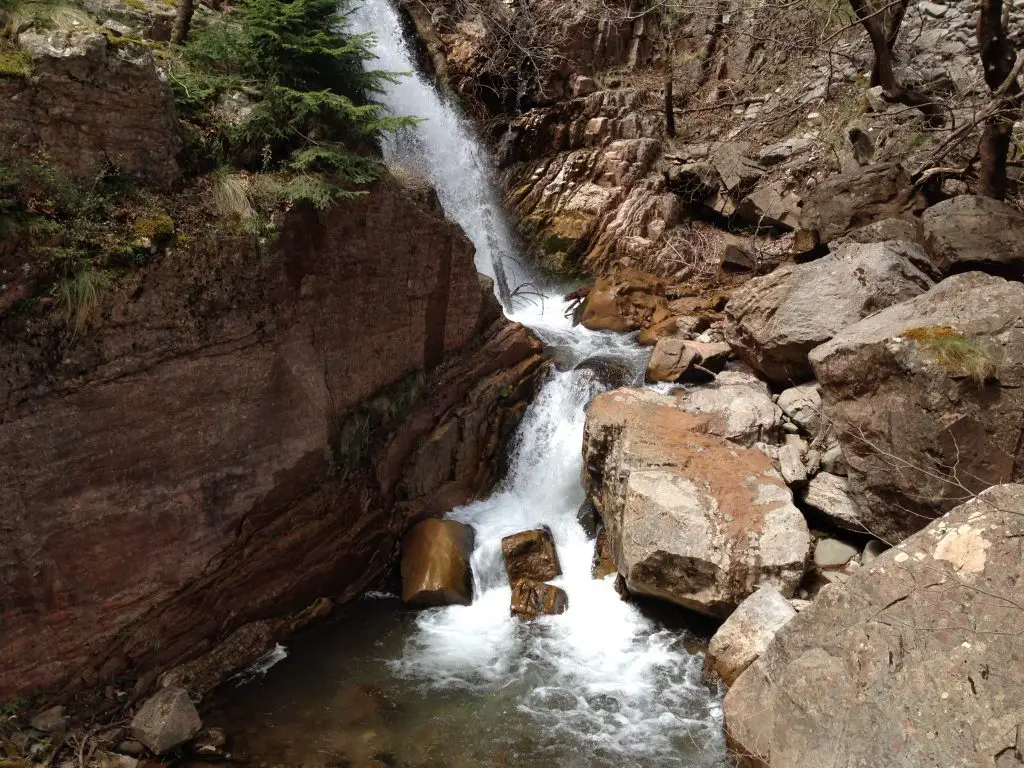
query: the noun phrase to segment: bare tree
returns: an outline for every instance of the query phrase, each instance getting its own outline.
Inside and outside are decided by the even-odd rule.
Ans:
[[[171,43],[176,44],[181,44],[187,41],[194,12],[194,0],[179,0],[176,18],[171,37]]]
[[[986,82],[996,99],[993,112],[985,121],[978,151],[979,163],[978,194],[1001,200],[1005,198],[1007,185],[1006,164],[1010,146],[1014,121],[1020,116],[1019,98],[1021,93],[1015,66],[1016,52],[1007,35],[1007,20],[1004,16],[1002,0],[981,0],[977,29],[980,56]]]

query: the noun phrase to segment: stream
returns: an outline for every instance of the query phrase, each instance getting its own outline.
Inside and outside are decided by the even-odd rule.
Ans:
[[[575,519],[584,495],[580,482],[585,406],[605,386],[590,369],[575,369],[577,363],[595,356],[614,359],[641,377],[648,353],[627,335],[590,332],[570,324],[557,286],[542,286],[516,258],[516,242],[490,174],[488,154],[464,119],[417,69],[398,14],[387,0],[368,0],[351,18],[355,30],[375,34],[379,69],[411,73],[381,97],[391,111],[425,118],[415,128],[386,138],[384,152],[390,166],[425,177],[435,188],[447,215],[461,226],[475,244],[478,270],[497,280],[499,296],[526,283],[554,299],[522,294],[505,306],[507,316],[532,328],[558,362],[529,408],[512,445],[508,476],[490,498],[453,510],[448,517],[472,524],[477,535],[473,559],[475,599],[472,605],[410,611],[393,595],[373,592],[340,612],[342,616],[301,635],[267,667],[251,674],[220,703],[208,722],[227,725],[256,763],[313,766],[536,766],[540,768],[715,767],[727,765],[721,720],[721,691],[701,680],[702,656],[674,610],[659,617],[618,597],[612,576],[598,581],[590,576],[594,544]],[[510,591],[499,546],[503,536],[543,525],[551,527],[564,574],[552,582],[568,592],[569,606],[565,614],[524,622],[509,616]]]

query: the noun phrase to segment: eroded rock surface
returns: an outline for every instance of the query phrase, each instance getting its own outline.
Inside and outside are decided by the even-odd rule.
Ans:
[[[747,449],[708,432],[707,418],[685,412],[678,399],[643,390],[623,389],[599,395],[589,406],[584,444],[584,485],[607,527],[613,560],[631,592],[655,596],[713,616],[725,617],[760,585],[771,584],[786,596],[791,596],[803,573],[810,542],[805,521],[792,502],[792,495],[766,455],[755,449]]]
[[[825,587],[815,601],[780,630],[765,652],[738,679],[726,696],[724,707],[727,737],[746,765],[779,768],[815,768],[832,763],[839,754],[850,765],[948,766],[953,765],[1002,766],[1019,764],[1018,733],[1024,689],[1020,676],[1009,672],[1024,665],[1024,650],[1017,639],[1024,628],[1024,614],[1017,607],[1024,598],[1020,570],[1024,532],[1024,485],[1006,485],[990,489],[937,520],[893,550],[886,551],[838,585]]]

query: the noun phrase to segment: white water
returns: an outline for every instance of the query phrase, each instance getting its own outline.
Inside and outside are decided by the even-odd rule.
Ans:
[[[700,681],[701,658],[687,653],[676,631],[662,629],[617,595],[611,578],[599,581],[590,577],[594,544],[575,520],[584,495],[580,482],[585,405],[600,387],[590,372],[571,370],[573,364],[596,354],[618,358],[636,367],[645,356],[629,337],[572,328],[557,297],[540,302],[517,301],[509,317],[530,326],[547,345],[559,349],[565,370],[553,373],[545,383],[519,429],[510,470],[501,490],[489,499],[454,510],[449,516],[473,525],[477,542],[473,560],[476,594],[474,604],[423,611],[418,618],[416,631],[392,671],[428,689],[457,687],[483,693],[517,691],[517,710],[535,724],[541,749],[562,755],[558,765],[717,766],[724,764],[719,701]],[[425,118],[416,128],[386,139],[385,156],[391,164],[420,171],[435,186],[446,213],[465,230],[477,248],[477,269],[494,277],[493,260],[503,258],[512,286],[529,280],[529,272],[515,260],[516,245],[491,177],[487,155],[465,122],[423,76],[416,73],[390,88],[382,100],[393,112]],[[568,592],[568,612],[524,624],[509,616],[511,591],[503,567],[500,543],[503,536],[543,525],[551,528],[564,574],[553,582]],[[357,30],[375,34],[379,69],[408,72],[415,69],[398,16],[387,0],[368,0],[352,19]]]

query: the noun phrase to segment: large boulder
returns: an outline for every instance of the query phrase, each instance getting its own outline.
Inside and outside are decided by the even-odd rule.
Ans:
[[[786,264],[768,275],[751,280],[734,293],[725,310],[731,322],[728,341],[736,354],[777,384],[798,383],[813,376],[806,354],[840,331],[883,308],[921,294],[934,284],[927,272],[931,267],[924,253],[915,246],[898,242],[849,244],[822,258],[806,264]]]
[[[1024,485],[992,487],[854,573],[843,584],[824,587],[815,601],[780,630],[765,652],[740,676],[724,699],[725,728],[732,747],[746,758],[744,765],[778,768],[815,768],[835,764],[838,754],[843,765],[918,768],[960,765],[997,767],[1020,766],[1019,737],[1024,697],[1024,646],[1019,642],[1024,626],[1021,542],[1024,538]]]
[[[989,197],[962,195],[941,202],[926,210],[922,216],[925,239],[925,248],[935,264],[944,274],[980,270],[1018,279],[1024,277],[1024,217],[1012,206]]]
[[[532,529],[504,537],[501,542],[507,576],[511,585],[522,579],[529,579],[542,582],[555,578],[562,573],[554,541],[550,529],[544,528]]]
[[[581,324],[588,329],[622,332],[631,332],[670,317],[664,293],[664,281],[651,275],[633,270],[622,270],[599,278],[585,299],[579,318]]]
[[[732,353],[729,345],[721,342],[702,342],[676,338],[665,338],[657,342],[651,355],[646,373],[646,380],[652,382],[700,382],[714,379],[716,373],[722,370]]]
[[[614,563],[632,593],[657,597],[712,616],[724,617],[761,585],[769,584],[791,597],[802,575],[810,544],[806,523],[792,501],[792,495],[764,452],[740,446],[708,431],[708,417],[687,413],[678,398],[638,389],[624,389],[598,395],[588,408],[584,442],[584,485],[606,525]]]
[[[170,686],[162,689],[144,703],[131,722],[131,736],[158,755],[168,752],[192,739],[201,729],[202,723],[196,708],[185,689],[175,686]]]
[[[790,602],[771,586],[763,586],[743,601],[733,614],[721,625],[711,640],[707,650],[706,665],[713,669],[726,685],[732,685],[742,672],[762,654],[776,634],[797,613]]]
[[[1024,284],[974,272],[948,278],[924,295],[885,310],[857,323],[811,353],[827,419],[833,424],[846,461],[849,494],[860,510],[862,525],[879,538],[900,540],[986,486],[1024,479]]]
[[[752,374],[741,371],[729,370],[720,373],[714,381],[684,394],[680,395],[682,406],[687,412],[707,416],[709,432],[748,447],[758,442],[772,443],[777,439],[782,419],[782,410],[772,401],[767,385]]]
[[[470,605],[473,595],[471,559],[474,541],[473,529],[469,526],[458,521],[429,519],[416,524],[405,536],[402,545],[401,573],[403,601],[413,606]]]
[[[821,243],[825,244],[854,229],[876,221],[924,209],[925,199],[912,183],[909,173],[900,165],[893,163],[871,165],[838,175],[818,185],[805,199],[802,211],[802,223],[805,230],[817,232]]]

